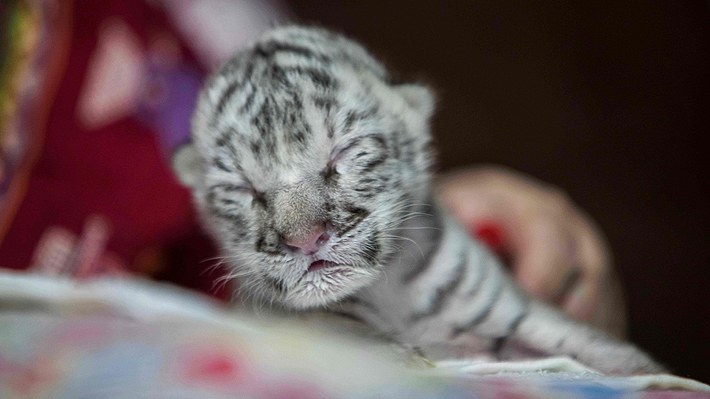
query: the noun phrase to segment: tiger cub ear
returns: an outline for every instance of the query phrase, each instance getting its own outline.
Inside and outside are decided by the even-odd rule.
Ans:
[[[181,183],[188,188],[194,188],[203,171],[202,160],[197,150],[192,142],[189,142],[179,147],[172,156],[172,163],[173,169]]]
[[[435,96],[431,89],[425,85],[418,83],[399,83],[392,83],[392,88],[399,93],[413,110],[428,119],[431,117],[434,112],[436,104]]]

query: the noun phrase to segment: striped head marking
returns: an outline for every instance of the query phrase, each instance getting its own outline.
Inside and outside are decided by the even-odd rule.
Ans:
[[[394,84],[384,66],[357,43],[321,28],[285,27],[272,30],[249,49],[234,56],[208,82],[200,95],[192,123],[192,143],[178,152],[173,160],[180,179],[190,187],[205,225],[222,248],[234,273],[254,295],[295,308],[322,306],[349,295],[379,275],[383,262],[393,250],[393,233],[411,205],[420,201],[428,193],[431,158],[428,118],[433,110],[433,99],[427,88],[417,84]]]

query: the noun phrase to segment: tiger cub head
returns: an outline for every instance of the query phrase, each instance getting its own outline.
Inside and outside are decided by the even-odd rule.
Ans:
[[[355,292],[379,276],[386,260],[395,250],[396,229],[411,210],[428,196],[432,156],[429,120],[434,108],[434,99],[429,89],[419,84],[394,82],[384,66],[360,45],[340,35],[320,28],[284,27],[270,31],[250,48],[234,56],[209,79],[199,97],[192,121],[192,141],[174,155],[174,166],[181,181],[190,188],[204,224],[222,249],[235,277],[239,277],[243,288],[262,299],[298,309],[323,306]]]

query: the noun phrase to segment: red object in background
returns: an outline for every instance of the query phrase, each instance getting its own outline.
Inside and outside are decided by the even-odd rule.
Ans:
[[[95,54],[100,53],[102,43],[98,39],[107,24],[119,21],[135,40],[130,44],[139,49],[147,75],[155,58],[150,52],[151,44],[166,37],[175,39],[178,63],[157,63],[180,73],[188,71],[191,75],[177,83],[178,97],[186,88],[192,90],[203,73],[193,55],[183,43],[162,10],[141,0],[75,1],[56,1],[70,27],[69,53],[64,55],[66,67],[51,105],[45,126],[37,126],[36,131],[28,132],[44,139],[36,162],[28,167],[29,174],[19,208],[10,216],[11,224],[4,237],[0,237],[0,267],[14,269],[29,268],[40,238],[47,229],[60,227],[79,237],[87,219],[97,215],[105,219],[110,227],[111,234],[106,243],[106,251],[119,257],[131,272],[147,274],[224,298],[231,296],[229,287],[215,293],[214,282],[225,272],[219,268],[209,273],[203,271],[212,265],[203,261],[214,256],[215,250],[197,225],[189,192],[178,184],[170,169],[165,154],[171,150],[159,146],[166,139],[161,128],[169,122],[153,97],[143,101],[138,108],[104,125],[92,126],[82,123],[79,106]],[[160,83],[175,75],[164,74],[156,78]],[[187,104],[184,114],[189,116],[192,104]],[[151,84],[151,76],[141,77]],[[167,102],[177,96],[165,96]],[[145,102],[156,112],[146,109]],[[128,79],[120,75],[113,79]]]
[[[490,221],[482,221],[475,224],[469,233],[483,242],[493,251],[500,255],[504,253],[506,246],[506,237],[504,229],[497,223]]]

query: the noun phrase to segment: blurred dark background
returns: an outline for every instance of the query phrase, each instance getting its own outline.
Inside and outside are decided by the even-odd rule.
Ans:
[[[441,170],[478,163],[491,163],[509,166],[561,187],[599,223],[608,236],[627,295],[631,339],[680,373],[710,383],[710,203],[706,136],[710,130],[710,13],[706,1],[562,1],[533,2],[480,0],[448,2],[401,0],[363,0],[348,2],[290,0],[288,4],[302,21],[319,23],[337,29],[365,43],[402,75],[425,80],[439,92],[439,111],[434,123]]]

